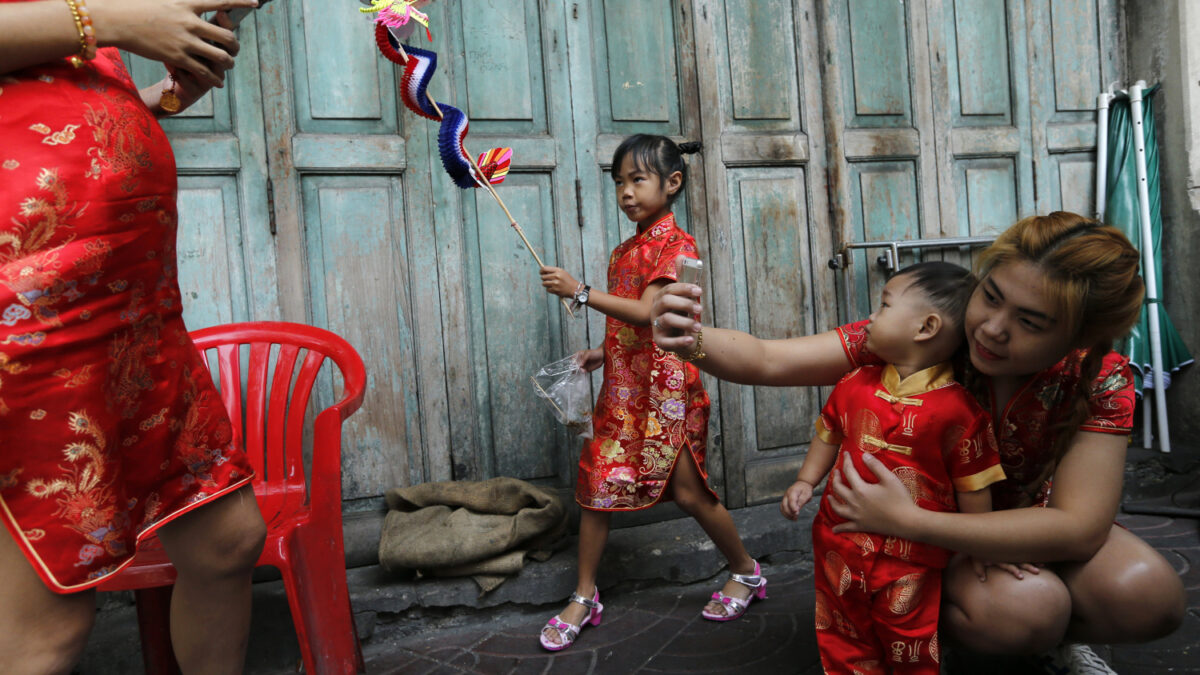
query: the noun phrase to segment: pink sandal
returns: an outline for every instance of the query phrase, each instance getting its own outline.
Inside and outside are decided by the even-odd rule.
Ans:
[[[720,614],[711,613],[706,609],[702,611],[703,618],[714,621],[731,621],[741,617],[747,610],[752,601],[756,598],[760,600],[766,599],[766,589],[767,581],[761,574],[759,563],[755,561],[753,575],[730,574],[730,579],[751,589],[751,595],[744,599],[728,596],[719,591],[713,593],[712,600],[722,603],[725,607],[725,614]]]
[[[599,600],[597,587],[590,601],[576,593],[572,594],[569,601],[580,604],[588,608],[589,612],[579,625],[570,624],[562,620],[560,616],[554,616],[548,622],[539,637],[540,644],[545,649],[551,651],[560,651],[570,646],[578,636],[583,626],[600,624],[603,607]],[[556,644],[547,639],[545,628],[550,628],[557,631],[561,642]]]

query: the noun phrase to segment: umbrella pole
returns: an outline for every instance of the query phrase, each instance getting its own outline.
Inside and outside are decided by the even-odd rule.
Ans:
[[[1144,81],[1139,80],[1129,89],[1134,130],[1139,210],[1142,237],[1143,273],[1146,284],[1146,301],[1148,309],[1156,417],[1160,446],[1163,453],[1170,453],[1170,443],[1163,376],[1162,349],[1160,339],[1160,328],[1158,284],[1154,262],[1154,242],[1151,228],[1143,120],[1143,91],[1146,87]]]

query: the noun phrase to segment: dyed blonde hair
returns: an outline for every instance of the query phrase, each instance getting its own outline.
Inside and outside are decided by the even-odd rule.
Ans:
[[[1113,342],[1127,334],[1140,316],[1145,287],[1139,274],[1140,253],[1118,229],[1073,213],[1060,211],[1019,221],[1002,234],[981,255],[977,263],[977,275],[981,280],[999,266],[1017,262],[1030,262],[1046,275],[1045,291],[1058,310],[1058,320],[1072,329],[1072,347],[1087,350],[1080,367],[1080,385],[1076,389],[1071,413],[1054,425],[1053,462],[1045,468],[1043,479],[1050,476],[1079,427],[1090,416],[1089,403],[1103,359],[1112,349]]]
[[[1060,211],[1019,221],[1002,234],[981,255],[977,264],[977,274],[982,280],[995,267],[1007,263],[1025,261],[1037,266],[1047,277],[1046,291],[1059,311],[1059,321],[1073,327],[1072,342],[1075,347],[1091,349],[1125,336],[1139,317],[1144,293],[1139,270],[1140,254],[1118,229],[1073,213]]]

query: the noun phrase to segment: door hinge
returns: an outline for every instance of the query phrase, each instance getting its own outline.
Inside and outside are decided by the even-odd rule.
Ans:
[[[584,226],[582,199],[582,185],[581,180],[577,179],[575,181],[575,192],[577,216],[577,227],[581,230]]]
[[[1033,208],[1036,212],[1040,208],[1038,204],[1038,162],[1036,158],[1032,162],[1032,190]]]
[[[275,236],[277,232],[273,180],[268,177],[266,186],[267,192],[267,203],[269,223],[269,230],[271,235]]]

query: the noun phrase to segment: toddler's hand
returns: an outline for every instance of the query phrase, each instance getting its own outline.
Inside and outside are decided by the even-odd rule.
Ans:
[[[540,270],[540,275],[543,286],[547,292],[565,298],[573,297],[579,282],[561,268],[550,266],[542,266]]]
[[[796,520],[801,509],[810,501],[813,494],[814,487],[807,482],[798,480],[791,485],[787,490],[781,502],[780,509],[783,516],[790,520]]]

